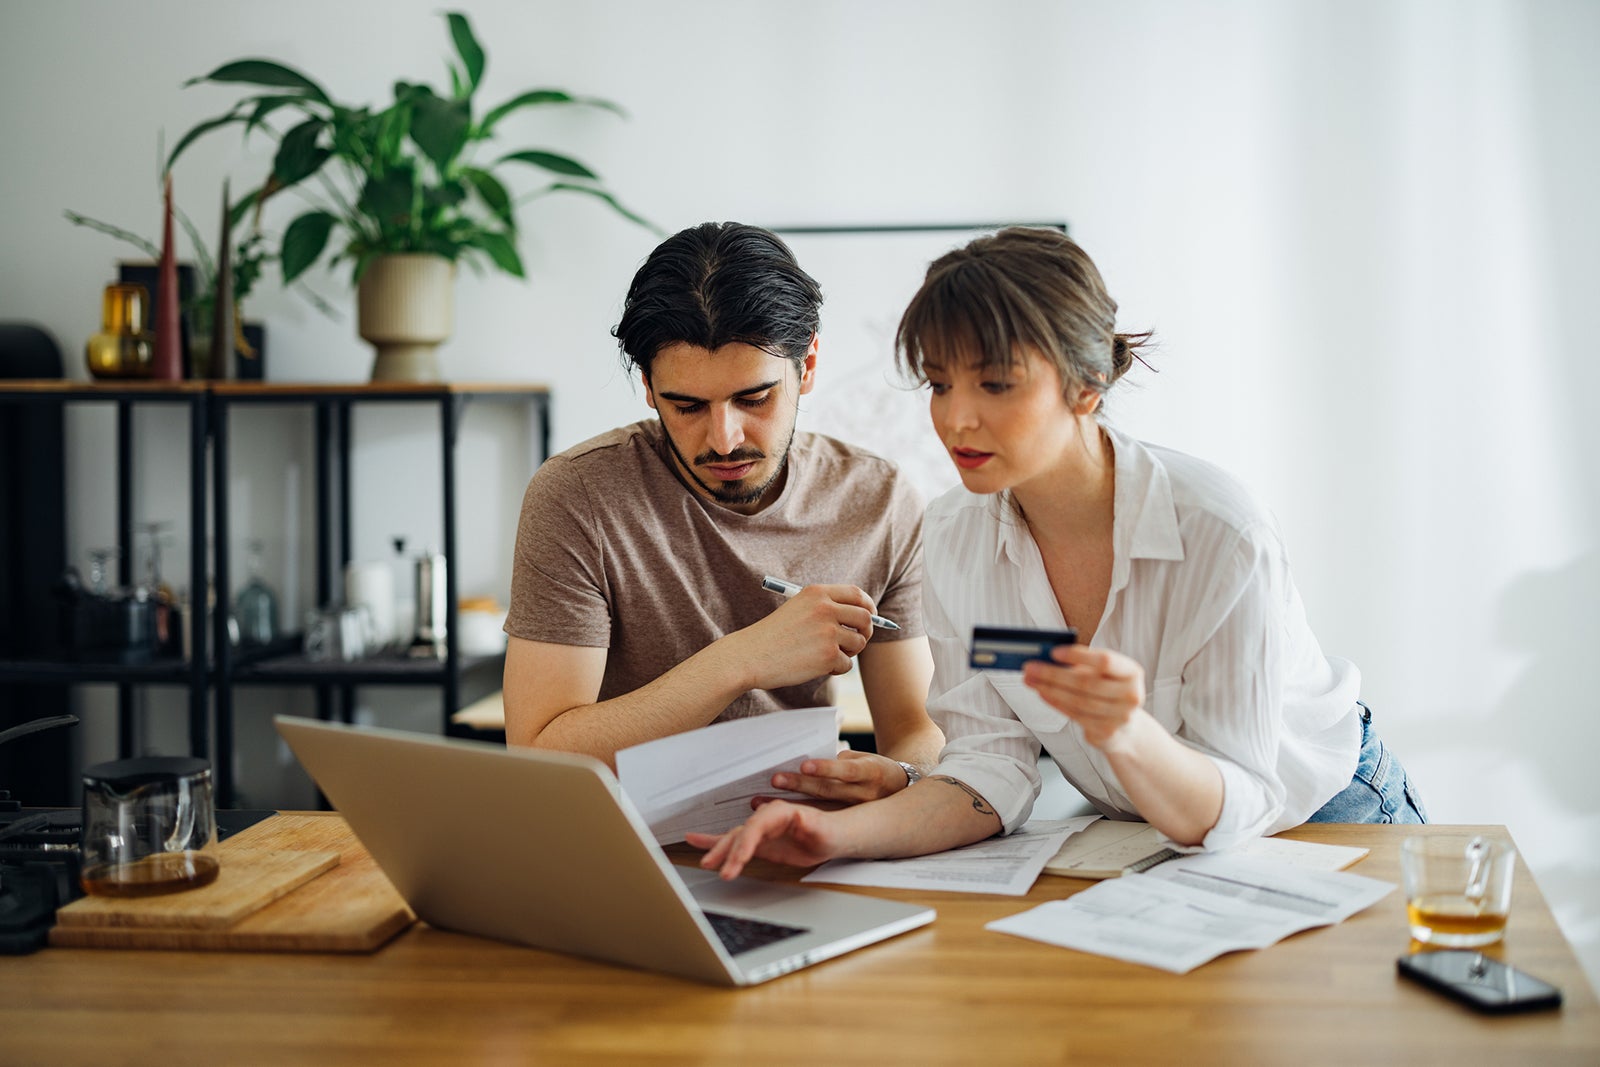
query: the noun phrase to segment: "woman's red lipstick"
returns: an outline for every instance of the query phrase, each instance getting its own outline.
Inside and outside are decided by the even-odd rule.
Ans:
[[[956,465],[962,469],[976,469],[992,458],[993,453],[982,452],[977,450],[957,447],[950,450]]]

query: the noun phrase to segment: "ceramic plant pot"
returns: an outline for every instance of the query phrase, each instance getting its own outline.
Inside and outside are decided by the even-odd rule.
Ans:
[[[370,262],[358,286],[358,335],[374,346],[376,352],[371,377],[372,381],[440,381],[436,347],[450,336],[453,324],[454,263],[434,254],[404,254],[381,256]]]

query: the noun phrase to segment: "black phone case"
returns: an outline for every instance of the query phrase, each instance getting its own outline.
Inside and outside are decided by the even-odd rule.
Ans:
[[[1412,953],[1397,959],[1397,970],[1400,975],[1463,1004],[1481,1013],[1500,1015],[1558,1008],[1562,1002],[1562,992],[1553,985],[1492,958],[1485,958],[1489,968],[1502,972],[1511,972],[1536,988],[1532,993],[1513,999],[1485,998],[1475,992],[1484,987],[1466,983],[1458,983],[1436,974],[1416,962],[1415,958],[1445,954],[1436,952]],[[1464,950],[1446,950],[1455,954]]]

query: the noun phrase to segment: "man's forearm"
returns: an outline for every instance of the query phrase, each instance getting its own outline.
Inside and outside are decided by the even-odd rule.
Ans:
[[[732,701],[751,688],[742,669],[714,643],[637,690],[605,701],[574,707],[556,716],[528,743],[535,747],[588,754],[615,768],[615,753],[623,748],[709,725]]]

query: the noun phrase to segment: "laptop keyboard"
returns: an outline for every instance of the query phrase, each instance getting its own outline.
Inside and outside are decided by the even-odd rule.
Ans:
[[[807,929],[706,911],[704,915],[730,955],[739,955],[794,936],[809,932]]]

